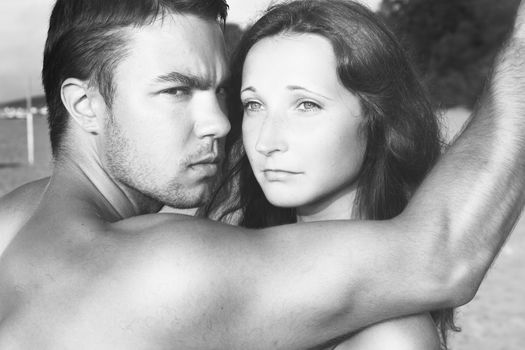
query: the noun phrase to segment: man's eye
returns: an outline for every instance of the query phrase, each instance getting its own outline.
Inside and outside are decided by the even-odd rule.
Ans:
[[[311,101],[303,101],[305,102],[301,102],[298,106],[298,109],[301,111],[312,111],[317,110],[321,108],[318,104]]]
[[[172,87],[174,88],[169,88],[161,91],[161,93],[172,95],[178,97],[186,96],[191,94],[191,89],[186,87]]]

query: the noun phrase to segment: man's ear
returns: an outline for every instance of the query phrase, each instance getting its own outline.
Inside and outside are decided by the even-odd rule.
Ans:
[[[94,110],[88,93],[89,87],[87,82],[73,78],[68,78],[63,83],[61,87],[61,98],[64,105],[75,122],[85,131],[92,134],[98,134],[101,130],[101,119],[96,114]]]

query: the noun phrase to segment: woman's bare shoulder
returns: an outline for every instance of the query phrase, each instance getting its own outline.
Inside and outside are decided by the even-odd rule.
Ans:
[[[351,337],[334,348],[337,350],[348,350],[352,349],[367,350],[440,350],[440,341],[435,324],[429,314],[425,313],[385,321],[368,327]]]

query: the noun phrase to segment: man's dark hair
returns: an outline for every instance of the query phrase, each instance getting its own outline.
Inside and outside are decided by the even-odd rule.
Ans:
[[[44,55],[42,77],[49,113],[48,118],[52,151],[55,158],[59,155],[68,122],[68,113],[61,101],[61,85],[68,78],[75,78],[88,81],[90,85],[97,86],[107,105],[111,106],[114,95],[113,73],[115,68],[128,52],[126,27],[139,27],[150,24],[168,14],[176,13],[197,15],[202,18],[216,20],[225,23],[228,7],[225,0],[57,0],[51,15]]]

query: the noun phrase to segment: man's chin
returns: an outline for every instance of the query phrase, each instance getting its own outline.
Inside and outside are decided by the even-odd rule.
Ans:
[[[211,197],[212,190],[212,186],[208,184],[202,184],[193,188],[182,191],[180,189],[176,191],[169,191],[165,192],[169,195],[164,194],[160,196],[160,200],[163,204],[171,207],[177,209],[186,209],[197,208],[203,205],[209,201]]]

